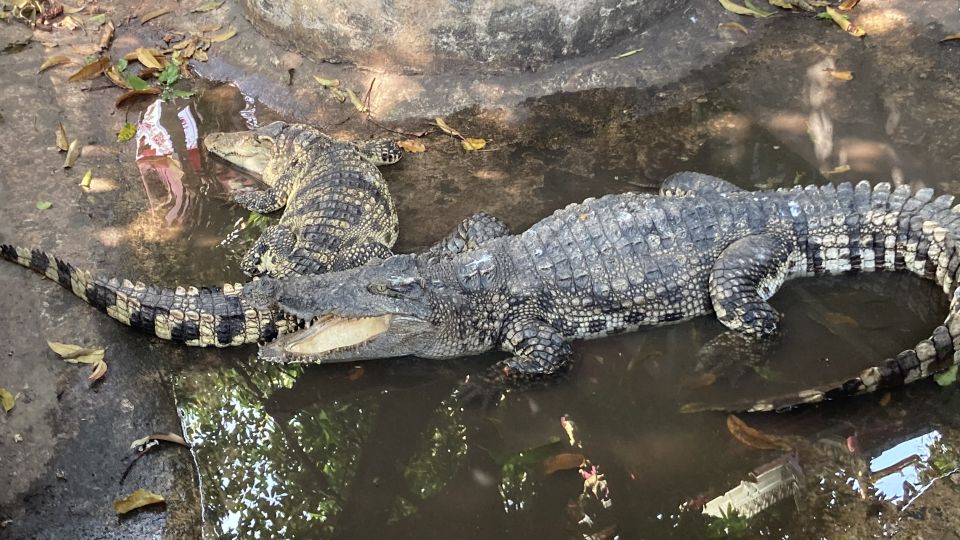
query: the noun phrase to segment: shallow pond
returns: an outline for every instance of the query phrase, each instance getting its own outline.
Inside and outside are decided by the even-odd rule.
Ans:
[[[405,358],[348,365],[285,368],[257,363],[254,349],[217,351],[218,363],[203,362],[177,376],[178,408],[199,469],[207,537],[484,538],[693,538],[732,535],[780,537],[833,536],[844,527],[846,509],[877,504],[872,520],[908,505],[934,481],[956,469],[958,445],[949,411],[958,409],[952,393],[926,381],[901,390],[777,414],[741,416],[753,427],[788,438],[794,451],[754,449],[732,437],[723,413],[680,413],[687,403],[716,403],[789,392],[847,376],[923,339],[945,314],[946,303],[933,285],[903,274],[835,277],[791,282],[772,301],[786,316],[784,338],[764,363],[702,363],[700,349],[723,328],[710,317],[575,345],[575,369],[567,376],[542,387],[511,390],[495,408],[461,405],[454,392],[459,381],[502,357],[498,354],[442,362]],[[513,112],[465,111],[450,122],[495,140],[489,151],[465,156],[450,139],[429,138],[428,151],[383,169],[398,204],[402,234],[399,251],[415,250],[446,234],[464,216],[479,209],[502,215],[519,230],[565,204],[604,193],[657,189],[659,180],[681,169],[716,174],[749,189],[870,178],[896,182],[947,177],[942,145],[909,146],[909,158],[896,155],[903,145],[889,136],[890,108],[874,107],[871,114],[835,118],[818,95],[834,88],[815,66],[794,70],[804,86],[799,108],[775,107],[776,96],[749,96],[730,81],[654,108],[649,103],[670,100],[670,92],[604,91],[531,100]],[[141,159],[145,193],[179,239],[168,279],[210,282],[240,278],[237,262],[264,222],[225,201],[228,189],[253,182],[206,155],[190,141],[208,132],[238,130],[279,117],[228,85],[209,87],[195,102],[164,105],[160,115],[175,150],[168,159]],[[711,517],[700,511],[709,501],[771,469],[791,473],[752,519]]]

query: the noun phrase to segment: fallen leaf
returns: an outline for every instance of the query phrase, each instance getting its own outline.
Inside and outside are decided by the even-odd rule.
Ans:
[[[773,13],[764,11],[760,9],[753,4],[751,0],[744,0],[744,6],[756,13],[758,17],[765,18],[773,15]]]
[[[128,81],[123,76],[117,66],[114,65],[107,69],[105,73],[109,80],[119,87],[128,90],[132,89],[132,88]]]
[[[99,47],[100,51],[108,49],[112,41],[114,34],[115,27],[111,20],[107,22],[101,30],[99,42]]]
[[[150,87],[140,90],[131,90],[118,97],[115,103],[115,107],[119,108],[127,104],[127,102],[134,99],[142,96],[157,95],[161,93],[161,89],[154,87]]]
[[[736,22],[725,22],[718,25],[718,29],[733,30],[738,31],[744,34],[748,34],[748,30],[741,24]]]
[[[314,76],[314,79],[322,86],[327,88],[334,87],[339,87],[340,83],[339,79],[325,79],[318,76]]]
[[[951,385],[956,381],[957,377],[958,369],[958,365],[954,364],[948,369],[935,375],[934,379],[939,386],[947,386]]]
[[[849,81],[853,79],[853,72],[849,71],[830,69],[828,68],[824,70],[832,77],[836,79],[845,81]]]
[[[170,48],[173,50],[181,50],[185,49],[190,46],[195,47],[196,42],[194,38],[191,37],[180,41],[175,44]]]
[[[336,87],[329,87],[328,89],[333,97],[339,101],[340,103],[344,103],[346,100],[346,95]]]
[[[40,210],[44,210],[49,209],[52,205],[52,203],[48,201],[38,201],[36,204],[36,208]]]
[[[347,376],[348,381],[354,381],[358,380],[363,377],[364,371],[362,366],[354,366],[348,371]]]
[[[840,174],[848,172],[851,170],[851,166],[848,164],[843,164],[845,165],[840,165],[828,171],[824,171],[823,174],[829,176],[829,175]]]
[[[146,67],[162,70],[164,66],[147,48],[140,48],[136,49],[136,57],[138,61]]]
[[[543,463],[544,474],[548,475],[561,470],[577,469],[585,462],[585,455],[578,453],[563,453],[548,457]]]
[[[948,35],[941,39],[940,42],[945,42],[955,40],[960,40],[960,32],[956,32]]]
[[[368,110],[360,99],[351,89],[347,89],[346,92],[348,97],[356,110],[362,113]]]
[[[41,73],[45,71],[50,68],[61,65],[66,64],[71,62],[70,58],[65,55],[57,55],[49,58],[44,61],[38,69],[38,73]]]
[[[56,142],[57,148],[61,151],[65,152],[69,150],[69,145],[66,133],[62,123],[58,123],[58,127],[56,131]]]
[[[152,56],[156,58],[161,58],[164,56],[164,52],[158,49],[154,48],[143,48]],[[124,55],[123,59],[129,62],[129,61],[138,60],[138,53],[139,49],[131,52]]]
[[[757,17],[761,18],[770,16],[772,14],[755,9],[752,9],[735,3],[730,0],[718,0],[724,9],[736,14]]]
[[[88,170],[84,175],[79,185],[84,188],[88,188],[91,186],[92,176],[92,170]]]
[[[127,84],[131,89],[136,90],[145,90],[151,87],[149,83],[148,83],[140,77],[136,75],[130,75],[125,78]]]
[[[842,11],[847,11],[851,10],[858,4],[860,0],[844,0],[838,5],[838,9]]]
[[[836,10],[828,6],[825,12],[828,17],[832,20],[843,30],[856,37],[862,37],[866,35],[866,31],[850,22],[846,15],[840,13]]]
[[[462,147],[467,151],[474,151],[483,149],[486,145],[486,140],[481,138],[464,138],[461,142]]]
[[[404,151],[412,153],[423,153],[426,149],[425,145],[421,142],[414,139],[408,139],[406,140],[402,140],[397,143]]]
[[[15,406],[16,400],[16,396],[9,391],[5,388],[0,387],[0,404],[1,402],[5,413],[9,413]]]
[[[892,394],[890,392],[886,392],[881,398],[879,401],[879,405],[882,407],[886,407],[890,402],[892,398]]]
[[[54,24],[55,27],[66,28],[70,30],[75,30],[82,27],[82,23],[76,18],[68,15],[69,16],[65,16],[60,22]]]
[[[111,64],[110,58],[104,56],[84,66],[79,70],[66,79],[70,82],[77,82],[92,79],[104,72]]]
[[[613,59],[619,59],[631,56],[643,51],[643,48],[636,48],[638,49],[634,49],[621,53],[611,58]]]
[[[78,7],[74,7],[66,4],[62,4],[64,14],[74,14],[82,11],[86,8],[85,4]]]
[[[196,49],[191,57],[197,60],[205,62],[208,61],[208,55],[204,50],[200,49]]]
[[[210,0],[199,5],[190,12],[195,13],[203,13],[212,11],[217,9],[223,5],[223,1]]]
[[[97,354],[102,355],[106,349],[94,348],[90,348],[72,344],[48,341],[48,346],[64,360],[72,360]]]
[[[692,403],[687,403],[680,407],[679,412],[682,414],[688,414],[697,413],[709,410],[711,410],[711,407],[704,403],[694,402]]]
[[[88,25],[98,27],[104,24],[107,20],[107,16],[104,12],[90,17],[86,21]]]
[[[81,148],[79,144],[79,141],[75,139],[76,140],[71,141],[68,148],[64,163],[63,168],[71,168],[80,156],[81,152]]]
[[[165,501],[164,497],[141,488],[135,491],[126,497],[113,502],[113,507],[118,514],[124,514],[135,509],[152,504],[161,503]]]
[[[91,373],[88,377],[88,381],[93,382],[98,381],[104,377],[107,371],[107,366],[106,362],[102,360],[94,364]]]
[[[161,8],[150,12],[140,18],[141,24],[142,25],[154,19],[167,14],[173,10],[170,8]]]
[[[784,0],[768,0],[768,3],[773,6],[783,8],[781,9],[793,10],[795,7]]]
[[[574,446],[577,445],[576,432],[576,426],[573,421],[568,419],[566,415],[560,417],[560,422],[562,427],[567,434],[570,446]]]
[[[152,440],[159,440],[169,442],[187,447],[191,446],[179,435],[168,432],[166,433],[155,433],[145,437],[136,440],[130,445],[130,449],[135,449],[145,445]]]
[[[731,414],[727,418],[727,426],[728,430],[738,441],[747,446],[758,449],[771,450],[792,450],[792,446],[783,438],[770,435],[761,432],[749,426],[736,416]]]
[[[120,130],[117,135],[117,142],[125,142],[131,140],[134,136],[136,134],[137,126],[134,124],[127,122],[123,126]]]
[[[235,36],[238,30],[235,27],[231,26],[224,32],[207,37],[206,39],[211,43],[223,42]]]
[[[462,138],[460,132],[452,128],[440,117],[436,117],[434,120],[434,124],[442,130],[443,132],[453,136]]]

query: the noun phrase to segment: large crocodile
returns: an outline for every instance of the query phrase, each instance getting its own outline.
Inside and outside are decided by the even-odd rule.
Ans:
[[[232,133],[211,133],[203,139],[208,151],[260,177],[269,187],[264,190],[235,191],[231,199],[246,208],[261,213],[269,213],[284,209],[278,223],[267,228],[241,261],[241,268],[249,275],[269,275],[275,277],[316,273],[358,266],[373,258],[389,256],[399,230],[394,205],[385,181],[376,166],[394,163],[401,158],[401,149],[391,140],[376,140],[353,143],[335,140],[311,126],[274,122],[254,130]]]
[[[881,270],[905,270],[936,281],[951,298],[948,318],[917,346],[843,381],[742,406],[750,410],[769,410],[794,404],[814,402],[842,394],[861,393],[926,377],[954,363],[960,339],[960,298],[956,285],[960,263],[960,207],[951,208],[953,196],[933,197],[933,190],[865,183],[748,193],[720,179],[693,173],[681,173],[666,180],[662,196],[629,193],[588,200],[559,210],[519,235],[498,237],[453,257],[439,260],[421,255],[399,255],[374,264],[337,273],[280,280],[264,279],[245,285],[244,298],[262,309],[279,309],[308,327],[261,347],[261,357],[271,360],[324,363],[409,355],[431,358],[459,357],[498,348],[512,355],[494,366],[496,379],[556,374],[569,362],[572,339],[590,338],[714,313],[734,334],[761,341],[777,334],[781,317],[767,301],[788,277]]]

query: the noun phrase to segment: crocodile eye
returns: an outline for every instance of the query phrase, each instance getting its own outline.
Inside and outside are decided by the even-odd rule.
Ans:
[[[380,283],[373,283],[367,286],[368,291],[374,294],[385,294],[389,290],[386,284]]]
[[[395,298],[419,298],[423,292],[424,285],[422,279],[403,279],[405,280],[394,281],[387,283],[373,283],[367,286],[368,291],[374,294],[383,295]]]

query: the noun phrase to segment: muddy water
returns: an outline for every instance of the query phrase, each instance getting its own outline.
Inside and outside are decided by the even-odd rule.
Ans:
[[[686,403],[712,403],[790,392],[845,376],[922,340],[945,314],[945,303],[933,285],[903,274],[836,277],[788,283],[772,302],[786,317],[784,340],[762,362],[704,358],[701,349],[723,329],[708,318],[575,345],[575,368],[570,375],[543,387],[512,391],[494,408],[462,407],[454,392],[458,382],[502,357],[498,354],[443,362],[404,358],[349,365],[286,368],[259,364],[250,349],[224,351],[180,375],[175,385],[180,413],[199,468],[206,537],[481,538],[527,537],[548,538],[707,538],[732,532],[748,536],[805,537],[844,531],[850,511],[861,521],[863,504],[879,505],[868,519],[883,520],[883,510],[905,505],[956,466],[957,438],[946,410],[956,406],[951,394],[926,381],[902,390],[779,414],[745,416],[754,427],[789,438],[803,476],[784,488],[788,495],[748,521],[707,517],[698,509],[786,453],[746,447],[728,433],[724,414],[680,414]],[[402,231],[399,250],[417,249],[442,236],[468,213],[483,209],[505,217],[513,227],[525,227],[562,205],[605,193],[657,189],[659,179],[685,168],[720,175],[750,189],[826,181],[822,173],[844,164],[822,157],[806,134],[782,130],[790,122],[714,90],[659,108],[648,104],[662,97],[626,91],[603,91],[590,95],[556,96],[529,103],[514,113],[463,113],[455,124],[494,139],[490,152],[467,156],[443,137],[428,138],[428,151],[384,170],[398,204]],[[193,282],[240,278],[237,262],[264,223],[224,201],[226,191],[253,182],[199,151],[190,151],[179,113],[186,107],[200,132],[239,130],[278,117],[228,86],[217,86],[162,113],[182,174],[172,183],[168,165],[143,167],[145,192],[177,236],[168,279]],[[913,156],[909,163],[893,160],[871,172],[877,180],[943,177],[939,158]],[[833,180],[857,180],[864,171],[839,168]],[[354,134],[370,134],[369,126],[353,124]]]

